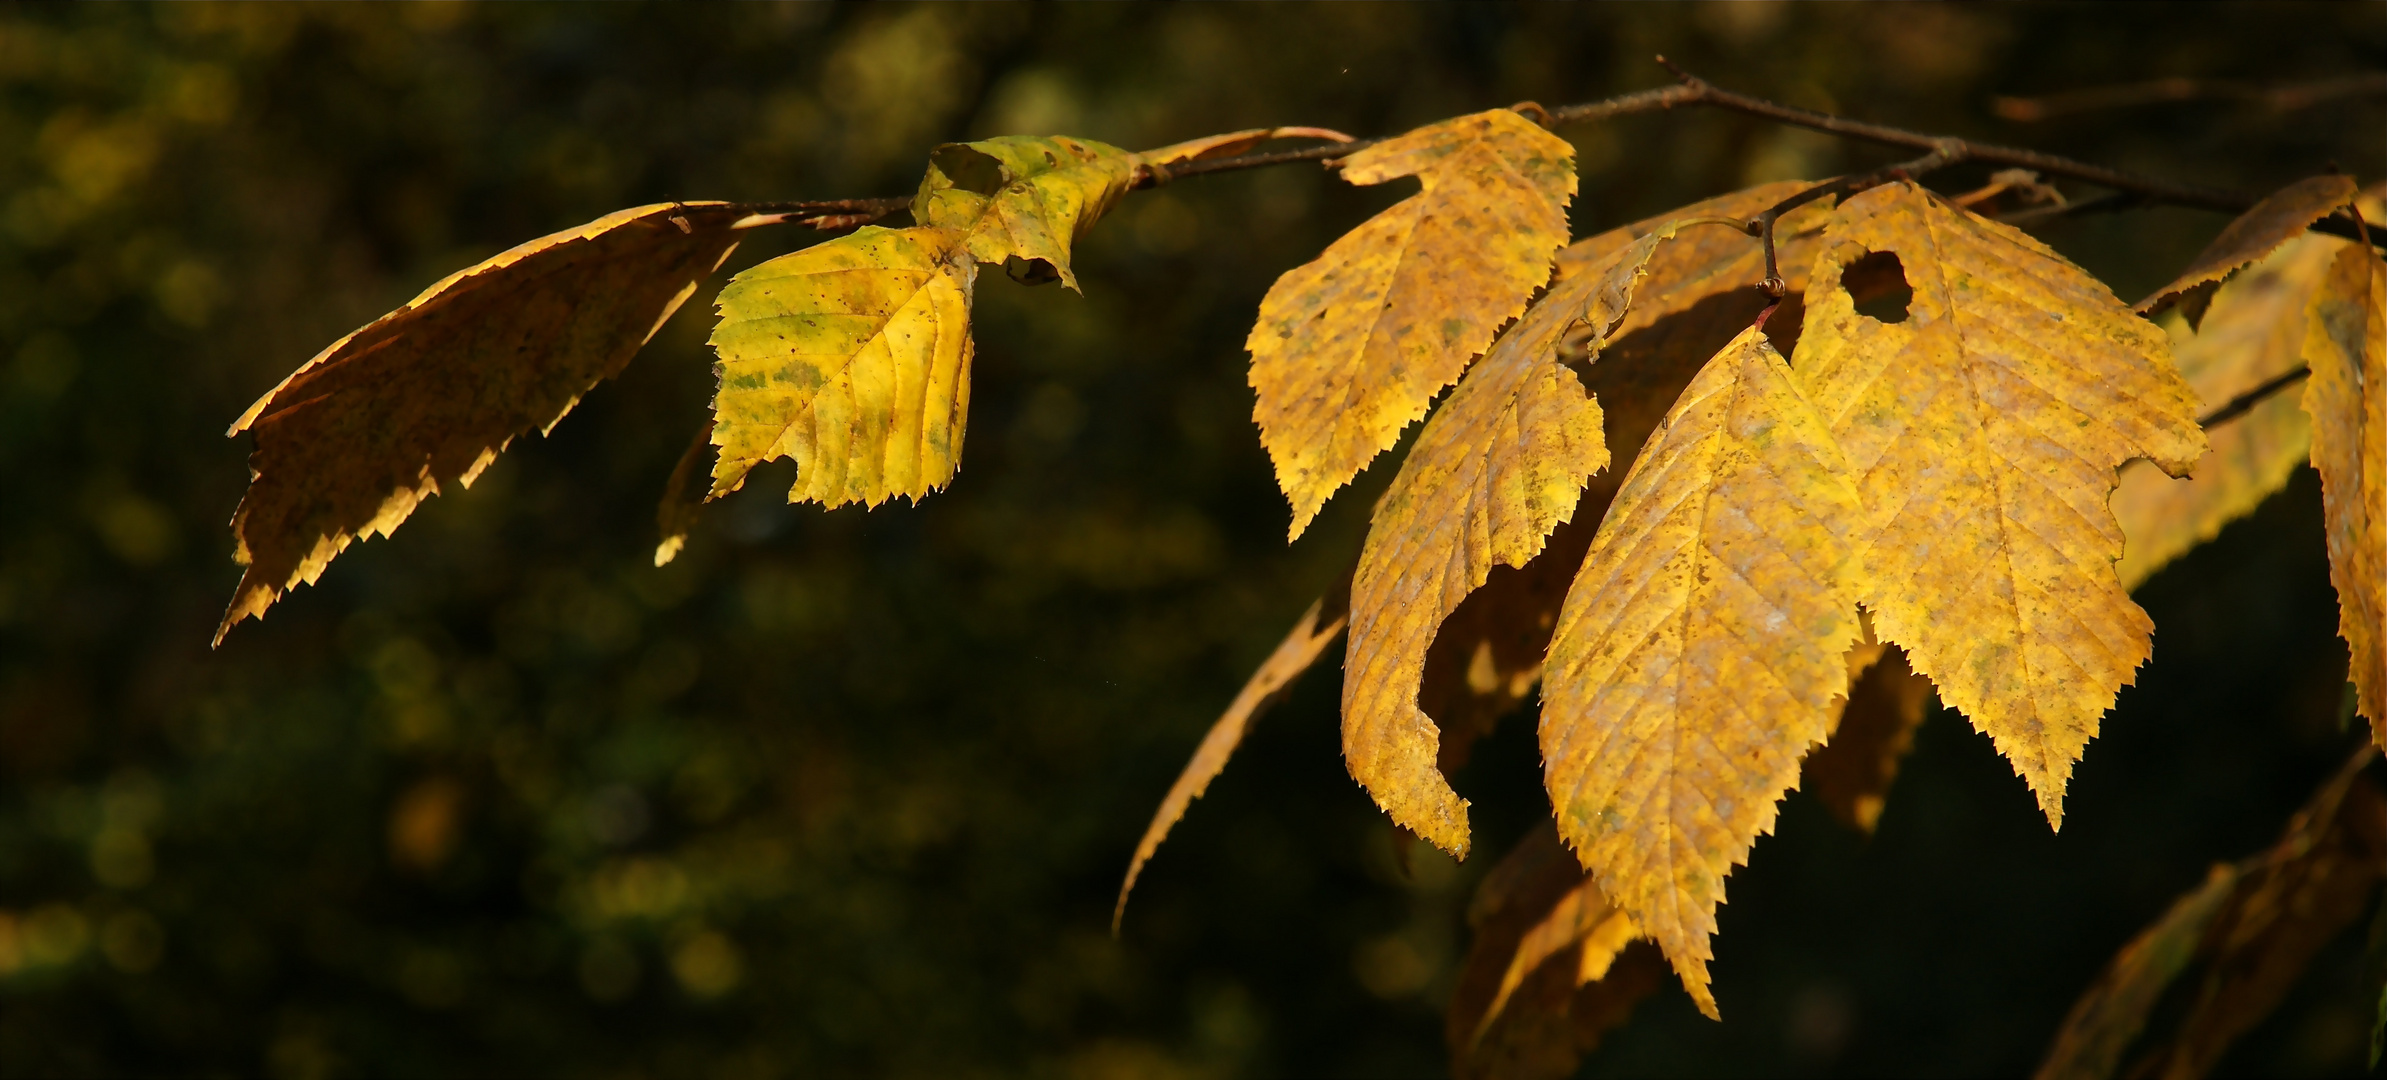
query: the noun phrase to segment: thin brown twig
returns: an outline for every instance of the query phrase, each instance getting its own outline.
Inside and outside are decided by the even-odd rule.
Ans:
[[[2200,426],[2209,429],[2243,416],[2272,395],[2306,378],[2311,373],[2308,366],[2298,366],[2238,395],[2212,412],[2198,419]]]
[[[2274,113],[2291,112],[2345,98],[2387,94],[2387,72],[2368,72],[2275,87],[2261,87],[2241,82],[2177,77],[2060,92],[2036,97],[1997,96],[1991,99],[1992,112],[2005,120],[2032,122],[2066,114],[2158,104],[2217,99],[2256,104]]]
[[[1852,174],[1812,186],[1781,201],[1747,222],[1743,230],[1762,241],[1767,276],[1756,287],[1767,296],[1779,302],[1787,293],[1787,284],[1780,274],[1776,255],[1775,232],[1778,220],[1793,209],[1825,197],[1845,197],[1891,181],[1912,179],[1966,160],[1967,147],[1960,140],[1949,139],[1923,157],[1890,165],[1866,174]]]

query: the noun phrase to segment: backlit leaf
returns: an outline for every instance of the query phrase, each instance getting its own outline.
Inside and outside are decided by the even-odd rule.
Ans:
[[[1690,384],[1635,463],[1590,548],[1561,615],[1546,670],[1541,736],[1546,775],[1559,829],[1610,898],[1660,944],[1703,1012],[1716,1015],[1705,968],[1724,877],[1771,824],[1808,748],[1824,739],[1848,682],[1844,653],[1859,636],[1844,535],[1858,507],[1835,442],[1787,365],[1754,327],[1720,351]]]
[[[2116,569],[2124,588],[2133,589],[2170,561],[2216,536],[2224,525],[2253,511],[2307,459],[2312,427],[2294,393],[2277,393],[2208,432],[2211,447],[2187,478],[2173,480],[2148,461],[2133,462],[2123,470],[2111,505],[2126,537],[2125,555]],[[2171,324],[2178,366],[2208,413],[2276,378],[2302,368],[2307,305],[2342,241],[2309,234],[2291,239],[2280,250],[2219,288],[2201,327],[2191,335],[2182,321]]]
[[[2145,456],[2176,476],[2206,450],[2191,392],[2174,367],[2165,335],[2120,304],[2103,285],[2036,241],[1900,182],[1865,191],[1844,203],[1826,233],[1807,294],[1799,368],[1853,470],[1862,513],[1852,532],[1865,602],[1882,640],[1904,646],[1910,661],[2012,761],[2056,826],[2069,773],[2115,695],[2150,653],[2152,626],[2112,571],[2124,540],[2108,506],[2118,465]],[[1896,257],[1913,292],[1903,315],[1888,323],[1859,312],[1842,282],[1843,271],[1873,252]]]
[[[2351,651],[2349,677],[2356,688],[2358,711],[2371,721],[2374,737],[2387,746],[2387,271],[2367,244],[2346,245],[2333,260],[2310,304],[2303,354],[2312,371],[2302,402],[2312,421],[2312,460],[2321,476],[2331,576],[2339,597],[2340,630]]]
[[[899,494],[916,500],[949,481],[958,466],[966,420],[973,345],[967,328],[976,268],[956,232],[927,227],[894,230],[867,226],[850,235],[767,261],[732,278],[717,299],[721,320],[710,339],[718,353],[712,497],[736,490],[756,464],[790,456],[800,467],[789,501],[878,504]]]
[[[1017,279],[1032,283],[1056,279],[1075,291],[1079,287],[1070,262],[1073,245],[1127,189],[1137,167],[1137,155],[1099,142],[1063,137],[1006,137],[940,146],[933,153],[912,209],[920,226],[954,230],[962,236],[961,246],[979,262],[1003,265]]]
[[[1764,276],[1761,249],[1750,237],[1712,225],[1680,228],[1682,221],[1740,220],[1770,206],[1797,184],[1726,195],[1584,241],[1608,252],[1606,265],[1563,279],[1506,333],[1427,424],[1375,515],[1354,594],[1354,632],[1345,656],[1344,723],[1346,762],[1394,820],[1455,853],[1465,850],[1465,814],[1436,764],[1444,759],[1442,732],[1419,706],[1421,673],[1445,619],[1499,566],[1534,565],[1553,526],[1580,516],[1591,526],[1621,483],[1617,472],[1574,480],[1599,465],[1578,434],[1583,425],[1606,426],[1604,444],[1637,450],[1695,371],[1766,304],[1751,287]],[[1793,215],[1784,221],[1785,251],[1810,253],[1818,216]],[[1569,504],[1561,481],[1583,493]]]
[[[1438,771],[1439,732],[1416,704],[1424,661],[1443,619],[1485,580],[1493,565],[1523,566],[1540,552],[1552,528],[1572,516],[1587,479],[1608,463],[1599,406],[1557,354],[1561,338],[1576,325],[1589,326],[1595,343],[1622,318],[1660,235],[1637,241],[1606,274],[1583,276],[1552,291],[1501,338],[1428,423],[1375,511],[1354,581],[1352,627],[1346,654],[1342,728],[1346,764],[1394,822],[1462,858],[1468,845],[1465,805]]]
[[[237,561],[247,567],[215,640],[243,618],[259,615],[287,589],[312,581],[353,540],[388,534],[446,483],[470,484],[518,434],[551,428],[596,383],[615,374],[734,248],[745,209],[725,203],[667,203],[629,209],[516,247],[435,283],[409,303],[330,345],[253,405],[230,429],[255,435],[251,485],[233,519]]]
[[[1353,184],[1370,185],[1414,174],[1424,189],[1346,234],[1317,259],[1284,274],[1267,293],[1246,346],[1254,356],[1249,380],[1258,393],[1254,416],[1294,513],[1289,536],[1298,537],[1328,497],[1395,440],[1525,306],[1532,291],[1548,281],[1552,255],[1566,241],[1566,205],[1576,189],[1571,146],[1509,110],[1493,110],[1424,127],[1356,152],[1343,161],[1342,176]]]
[[[2199,328],[2217,286],[2236,272],[2264,258],[2284,244],[2304,234],[2312,223],[2350,202],[2356,193],[2356,182],[2349,176],[2323,175],[2296,182],[2266,198],[2228,225],[2191,263],[2179,277],[2136,306],[2136,311],[2149,316],[2177,304],[2192,329]]]

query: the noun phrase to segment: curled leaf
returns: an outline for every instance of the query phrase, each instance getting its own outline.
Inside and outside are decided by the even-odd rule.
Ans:
[[[1154,814],[1132,858],[1115,904],[1112,928],[1116,935],[1129,897],[1142,869],[1189,807],[1225,767],[1253,720],[1276,703],[1344,630],[1348,614],[1349,579],[1347,575],[1308,608],[1269,657],[1265,659],[1208,732]]]
[[[2351,652],[2349,677],[2356,689],[2358,712],[2371,721],[2374,738],[2387,746],[2387,270],[2367,244],[2345,245],[2331,263],[2310,304],[2303,355],[2311,370],[2302,405],[2312,419],[2312,460],[2321,477],[2331,579],[2339,598],[2341,633]]]
[[[745,207],[711,202],[658,204],[629,209],[526,243],[443,279],[400,308],[333,343],[252,405],[227,433],[253,432],[252,482],[232,522],[243,577],[214,639],[219,643],[234,623],[261,614],[286,590],[315,579],[350,542],[394,531],[421,501],[453,482],[468,486],[517,435],[549,429],[595,384],[615,374],[733,250]]]
[[[2138,304],[2134,310],[2144,315],[2154,315],[2177,303],[2192,330],[2199,327],[2216,288],[2230,276],[2277,250],[2280,246],[2304,234],[2311,224],[2353,200],[2357,188],[2354,179],[2343,175],[2323,175],[2302,180],[2270,195],[2231,223],[2191,263],[2178,278]]]
[[[1576,189],[1571,146],[1509,110],[1494,110],[1431,125],[1374,145],[1343,159],[1342,177],[1363,186],[1416,175],[1424,190],[1375,216],[1333,243],[1319,258],[1284,274],[1267,293],[1246,346],[1254,356],[1249,380],[1258,393],[1254,416],[1294,513],[1289,536],[1298,538],[1328,497],[1395,441],[1458,376],[1549,277],[1552,254],[1566,241],[1565,207]]]

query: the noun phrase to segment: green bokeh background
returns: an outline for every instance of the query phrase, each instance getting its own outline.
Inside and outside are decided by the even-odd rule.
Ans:
[[[2226,100],[2110,111],[2028,125],[1995,120],[1988,100],[2178,74],[2283,83],[2387,67],[2387,9],[2379,6],[1747,6],[19,6],[0,11],[0,1075],[601,1076],[1435,1076],[1466,894],[1491,860],[1394,862],[1389,830],[1338,760],[1333,670],[1316,672],[1265,722],[1147,873],[1120,940],[1108,935],[1109,900],[1143,821],[1212,716],[1359,543],[1380,463],[1296,545],[1252,427],[1241,342],[1267,284],[1409,188],[1350,189],[1310,166],[1210,177],[1131,196],[1079,249],[1085,296],[983,278],[972,430],[959,480],[917,508],[786,507],[784,462],[716,509],[678,563],[651,568],[654,503],[711,390],[703,296],[548,437],[524,437],[471,491],[446,493],[210,652],[206,639],[237,577],[227,530],[248,449],[223,426],[320,346],[474,259],[623,206],[675,198],[786,199],[906,193],[935,142],[1005,133],[1070,133],[1132,147],[1285,122],[1372,134],[1528,98],[1556,105],[1662,84],[1654,52],[1746,92],[1928,130],[2026,144],[2166,176],[2258,190],[2338,164],[2370,181],[2387,172],[2387,116],[2374,98],[2279,115]],[[2340,729],[2343,670],[2310,470],[2258,514],[2145,586],[2157,650],[2080,766],[2059,836],[1986,740],[1953,714],[1933,715],[1869,842],[1797,794],[1730,889],[1715,966],[1720,1026],[1666,989],[1584,1064],[1587,1075],[2019,1074],[2108,955],[2215,861],[2259,849],[2356,737]],[[1580,235],[1758,180],[1828,175],[1897,156],[1721,113],[1677,112],[1577,128]],[[2224,1068],[2273,1076],[2358,1073],[2369,1019],[2343,941]],[[2215,214],[2159,209],[2050,224],[2039,234],[2133,299],[2164,280],[2223,225]],[[1544,812],[1529,724],[1512,720],[1458,779],[1493,854]],[[735,270],[807,239],[765,229],[732,259]]]

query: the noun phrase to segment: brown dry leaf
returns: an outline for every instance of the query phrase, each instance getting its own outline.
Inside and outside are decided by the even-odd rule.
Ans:
[[[1114,911],[1112,931],[1117,934],[1128,898],[1142,870],[1194,799],[1198,799],[1229,761],[1251,723],[1287,693],[1295,680],[1309,669],[1343,631],[1347,622],[1350,581],[1348,572],[1323,596],[1314,602],[1251,677],[1208,732],[1158,808],[1139,843],[1122,884]]]
[[[2321,477],[2332,582],[2339,595],[2341,633],[2351,650],[2349,677],[2356,687],[2358,711],[2371,721],[2375,739],[2387,746],[2387,271],[2367,244],[2345,246],[2333,260],[2310,305],[2303,355],[2312,372],[2301,403],[2312,420],[2312,460]]]
[[[1702,1012],[1716,1016],[1705,967],[1724,878],[1772,822],[1808,748],[1824,739],[1848,682],[1845,653],[1859,635],[1844,532],[1858,514],[1839,449],[1785,361],[1753,326],[1721,350],[1690,384],[1635,463],[1584,560],[1560,617],[1545,676],[1541,742],[1558,827],[1607,895],[1660,944]]]
[[[1525,704],[1539,680],[1543,659],[1567,585],[1590,540],[1606,501],[1593,506],[1588,492],[1572,518],[1555,529],[1544,549],[1523,567],[1494,566],[1484,582],[1444,619],[1423,664],[1417,704],[1439,731],[1438,768],[1447,778],[1465,766],[1475,742],[1493,732],[1499,721]]]
[[[923,227],[896,230],[869,228],[765,262],[732,278],[717,299],[721,317],[710,340],[720,356],[712,444],[718,448],[710,493],[714,499],[737,489],[755,466],[777,457],[792,457],[801,470],[788,501],[812,500],[829,507],[859,501],[873,507],[898,494],[916,500],[949,482],[958,466],[966,420],[973,345],[968,324],[976,266],[952,230]]]
[[[1377,215],[1333,243],[1320,258],[1284,274],[1268,291],[1246,345],[1254,357],[1249,380],[1258,393],[1254,416],[1294,513],[1289,536],[1297,539],[1329,496],[1395,440],[1487,345],[1501,325],[1520,314],[1533,291],[1548,280],[1552,255],[1566,241],[1566,206],[1576,188],[1571,145],[1503,108],[1445,121],[1376,144],[1343,159],[1342,176],[1353,184],[1370,185],[1417,175],[1424,190]]]
[[[1827,743],[1807,756],[1801,767],[1801,786],[1819,800],[1842,823],[1867,834],[1873,833],[1904,755],[1909,751],[1932,691],[1930,681],[1913,673],[1902,650],[1865,639],[1850,649],[1846,659],[1852,685]]]
[[[1608,906],[1547,822],[1523,838],[1480,884],[1467,916],[1475,934],[1446,1014],[1446,1033],[1455,1075],[1513,1080],[1568,1077],[1607,1031],[1624,1022],[1637,1002],[1662,985],[1665,961],[1647,941],[1634,941],[1630,918]]]
[[[2133,589],[2177,557],[2216,536],[2226,524],[2250,513],[2282,485],[2308,457],[2312,427],[2295,394],[2277,393],[2207,432],[2212,447],[2188,478],[2173,480],[2147,461],[2134,462],[2123,470],[2111,505],[2127,539],[2117,573],[2125,589]],[[2302,366],[2307,304],[2343,241],[2309,233],[2289,240],[2280,250],[2223,285],[2213,297],[2203,326],[2191,335],[2182,320],[2169,323],[2178,365],[2208,413]]]
[[[409,303],[330,345],[253,405],[230,429],[255,433],[251,485],[233,519],[237,561],[247,567],[214,640],[243,618],[260,615],[287,589],[316,580],[331,560],[355,539],[388,534],[445,483],[470,484],[517,435],[550,428],[596,383],[615,374],[734,248],[744,209],[727,203],[661,203],[630,209],[526,243],[437,282]]]
[[[2177,303],[2192,330],[2199,327],[2217,286],[2236,272],[2264,258],[2287,242],[2304,234],[2311,224],[2353,200],[2357,187],[2352,177],[2338,175],[2311,177],[2275,192],[2227,226],[2193,261],[2178,278],[2141,302],[2133,309],[2144,315],[2153,315]]]
[[[1337,130],[1315,127],[1290,126],[1271,128],[1256,128],[1194,139],[1135,154],[1139,162],[1164,166],[1184,162],[1234,156],[1249,152],[1262,143],[1278,139],[1297,138],[1319,139],[1335,143],[1351,143],[1354,138]]]
[[[2141,1038],[2158,1002],[2191,968],[2201,973],[2170,1027],[2152,1034],[2126,1073],[2131,1076],[2186,1080],[2207,1074],[2232,1043],[2268,1016],[2322,948],[2363,915],[2387,870],[2387,799],[2366,772],[2377,754],[2366,745],[2295,815],[2274,848],[2236,864],[2216,865],[2204,884],[2183,897],[2119,953],[2105,974],[2078,1001],[2037,1074],[2043,1080],[2105,1080]]]
[[[2074,1007],[2036,1076],[2041,1080],[2103,1080],[2114,1075],[2124,1055],[2142,1032],[2149,1014],[2174,980],[2191,965],[2215,918],[2224,910],[2238,883],[2239,871],[2231,864],[2215,864],[2204,884],[2182,896],[2153,924],[2119,952],[2107,970]]]
[[[1881,639],[1904,647],[1912,664],[2013,762],[2055,827],[2069,773],[2117,692],[2149,654],[2152,626],[2113,574],[2124,540],[2108,506],[2118,465],[2141,456],[2178,476],[2207,448],[2191,392],[2174,367],[2163,332],[2130,313],[2103,285],[2029,236],[1946,204],[1902,181],[1868,190],[1844,202],[1826,233],[1806,298],[1799,368],[1853,470],[1862,511],[1852,531],[1864,601]],[[1857,312],[1841,273],[1871,253],[1896,257],[1913,292],[1904,318],[1889,324]]]

